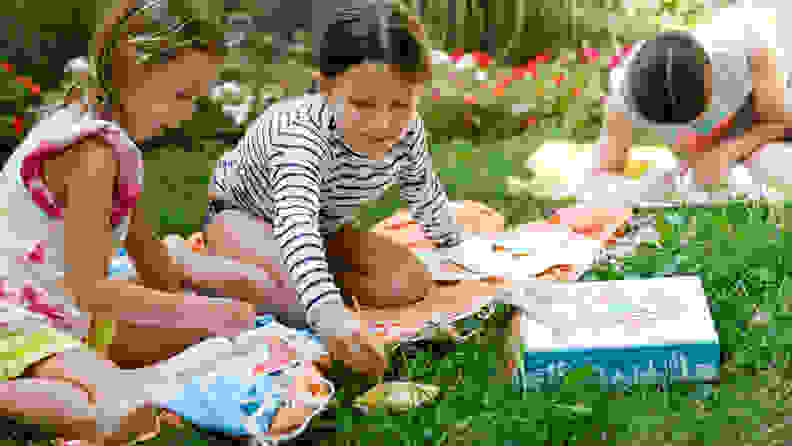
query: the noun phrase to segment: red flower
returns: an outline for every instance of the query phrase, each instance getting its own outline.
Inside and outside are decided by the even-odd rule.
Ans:
[[[13,124],[17,133],[21,133],[23,130],[23,120],[21,116],[18,115],[14,117],[14,119]]]
[[[521,121],[521,126],[522,128],[526,128],[537,123],[537,121],[536,117],[532,116],[529,117]]]
[[[456,48],[458,49],[454,49],[449,55],[449,58],[455,63],[457,63],[464,55],[464,50],[460,48]]]
[[[476,100],[474,96],[469,94],[464,96],[464,102],[467,104],[471,105],[476,103]]]
[[[2,67],[4,71],[9,72],[10,72],[13,70],[13,66],[5,62],[0,62],[0,67]]]
[[[539,53],[535,58],[536,62],[539,63],[545,63],[549,60],[549,56],[544,53]]]
[[[487,53],[479,51],[475,51],[471,54],[473,58],[480,68],[485,69],[491,62],[491,58]]]
[[[41,87],[37,84],[32,84],[30,87],[31,93],[33,93],[35,95],[39,95],[41,91],[40,88]]]
[[[633,47],[633,44],[631,43],[624,45],[622,52],[623,55],[625,55],[629,53]]]
[[[579,96],[580,93],[579,88],[575,87],[576,88],[572,88],[571,92],[573,94],[571,95],[575,97]]]
[[[28,76],[16,76],[16,81],[20,83],[27,88],[31,88],[32,84],[32,80],[33,79]]]
[[[560,73],[553,76],[553,79],[557,87],[560,86],[561,81],[565,80],[566,78],[564,74],[562,73]]]
[[[531,73],[532,77],[535,78],[537,77],[536,68],[536,62],[532,61],[530,63],[525,65],[514,67],[512,69],[512,77],[516,80],[522,80],[527,73]]]

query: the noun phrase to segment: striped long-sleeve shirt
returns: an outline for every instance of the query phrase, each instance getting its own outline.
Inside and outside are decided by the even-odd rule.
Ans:
[[[431,156],[427,148],[424,125],[420,117],[412,121],[405,137],[392,147],[383,160],[373,160],[355,151],[343,142],[335,128],[335,121],[325,98],[320,95],[307,95],[275,104],[253,123],[235,149],[227,153],[218,161],[212,186],[240,209],[271,221],[281,250],[281,257],[306,309],[309,323],[317,323],[313,309],[318,302],[341,302],[341,293],[328,269],[323,238],[355,219],[363,203],[381,198],[388,187],[396,183],[400,185],[401,198],[407,202],[410,213],[422,226],[429,238],[442,246],[453,247],[461,242],[460,231],[449,211],[448,198],[431,166]]]

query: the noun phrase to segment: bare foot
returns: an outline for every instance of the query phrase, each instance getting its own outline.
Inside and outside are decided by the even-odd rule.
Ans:
[[[316,409],[312,407],[306,407],[303,397],[316,398],[326,398],[329,394],[330,390],[329,386],[321,381],[321,375],[319,369],[314,365],[306,365],[303,373],[298,374],[288,393],[288,398],[295,400],[295,407],[279,409],[273,418],[269,432],[278,435],[285,434],[299,428]]]

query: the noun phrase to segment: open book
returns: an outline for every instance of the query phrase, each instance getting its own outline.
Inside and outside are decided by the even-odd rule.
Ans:
[[[556,265],[574,265],[587,266],[592,264],[602,251],[601,241],[587,239],[571,233],[563,226],[556,231],[529,231],[491,234],[486,236],[476,236],[467,240],[449,254],[444,254],[440,251],[420,251],[416,253],[425,264],[435,280],[470,280],[481,279],[491,276],[500,276],[513,280],[529,279]],[[447,264],[455,264],[465,272],[453,272],[448,269]]]
[[[315,339],[298,330],[289,328],[273,321],[265,326],[248,331],[234,338],[214,337],[193,346],[176,356],[153,367],[159,370],[162,375],[178,381],[211,375],[245,377],[254,377],[296,367],[302,363],[318,359],[327,353],[323,346]]]

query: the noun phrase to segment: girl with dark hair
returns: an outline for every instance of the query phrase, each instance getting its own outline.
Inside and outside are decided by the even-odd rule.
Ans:
[[[779,149],[777,143],[785,140],[787,128],[792,127],[786,78],[791,70],[787,65],[775,19],[783,14],[782,8],[759,8],[745,5],[723,9],[715,14],[711,23],[698,26],[690,32],[664,32],[652,40],[637,42],[611,74],[605,127],[594,151],[594,171],[625,176],[634,127],[651,128],[664,138],[675,153],[682,158],[683,168],[670,175],[675,178],[687,176],[697,185],[720,184],[737,163],[745,162],[756,182],[766,182],[772,178],[784,182],[782,173],[762,159],[775,159],[787,149]]]
[[[359,1],[360,6],[337,10],[322,36],[318,54],[320,94],[298,97],[273,105],[250,126],[240,143],[218,161],[210,188],[211,199],[206,222],[205,239],[210,253],[252,261],[278,277],[283,301],[302,304],[310,326],[329,339],[328,349],[351,367],[375,374],[383,373],[385,364],[380,342],[363,327],[359,316],[345,307],[355,296],[361,306],[380,307],[413,303],[425,298],[434,286],[430,274],[411,251],[380,235],[354,228],[362,203],[381,198],[387,188],[397,182],[411,212],[438,246],[454,247],[461,242],[461,234],[450,211],[448,198],[432,169],[424,125],[416,110],[426,80],[431,78],[431,57],[421,26],[399,1]]]

